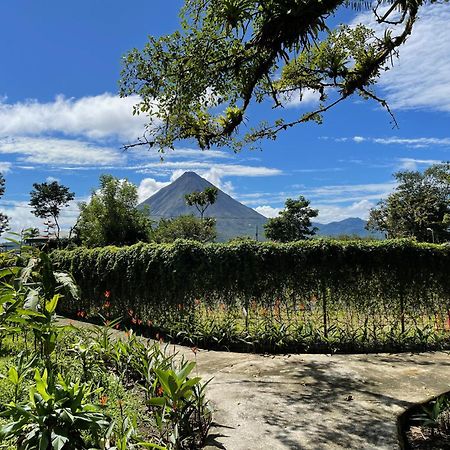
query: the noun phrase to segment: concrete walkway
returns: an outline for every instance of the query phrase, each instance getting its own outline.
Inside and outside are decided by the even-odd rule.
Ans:
[[[267,356],[206,351],[200,351],[197,356],[199,374],[206,378],[215,377],[209,386],[208,395],[215,409],[214,422],[209,449],[217,448],[230,450],[303,449],[319,450],[334,449],[398,449],[397,428],[397,416],[413,403],[421,402],[450,389],[450,355],[446,353],[355,355],[311,355]],[[192,358],[194,354],[188,350],[178,347],[186,356]]]
[[[364,450],[375,449],[398,449],[397,417],[414,403],[422,402],[450,390],[450,354],[442,352],[415,354],[329,355],[306,355],[266,356],[262,355],[199,350],[195,356],[190,348],[179,346],[169,346],[170,351],[175,351],[189,359],[196,359],[198,374],[206,380],[213,377],[208,387],[207,395],[214,409],[214,424],[207,449],[252,450],[304,449],[309,450],[346,449]],[[64,320],[61,321],[84,327],[89,324]]]

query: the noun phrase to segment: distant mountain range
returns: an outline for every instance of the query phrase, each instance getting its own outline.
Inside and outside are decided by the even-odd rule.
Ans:
[[[218,241],[225,241],[238,236],[247,236],[264,240],[264,225],[268,219],[264,216],[234,199],[219,189],[216,202],[207,209],[206,216],[215,218],[217,225]],[[150,215],[154,218],[172,218],[188,214],[199,215],[196,209],[187,205],[185,199],[185,195],[197,191],[202,191],[208,187],[214,187],[211,183],[194,172],[186,172],[169,185],[163,188],[140,204],[141,209],[144,205],[150,206]],[[371,235],[365,228],[366,222],[359,218],[349,218],[341,221],[324,224],[316,223],[312,225],[319,228],[318,234],[324,236],[352,235],[365,236]]]
[[[317,234],[321,236],[344,236],[342,235],[351,236],[368,237],[381,238],[384,236],[380,233],[374,233],[369,231],[365,229],[367,222],[360,218],[347,218],[340,221],[331,222],[326,224],[316,223],[312,224],[318,228]]]

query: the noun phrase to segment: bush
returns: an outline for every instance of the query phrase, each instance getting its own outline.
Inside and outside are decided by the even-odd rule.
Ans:
[[[196,344],[242,348],[242,341],[246,342],[245,348],[270,350],[353,349],[408,348],[417,344],[432,346],[446,339],[445,331],[450,325],[449,305],[450,295],[450,247],[419,243],[404,240],[372,242],[346,242],[316,240],[284,244],[249,242],[245,241],[226,244],[202,244],[189,241],[177,241],[173,244],[139,244],[123,248],[109,247],[94,249],[79,248],[71,251],[55,251],[51,257],[58,268],[71,272],[81,289],[81,302],[64,302],[64,314],[75,315],[81,311],[97,312],[104,307],[104,291],[110,291],[108,306],[113,314],[123,314],[135,323],[147,323],[153,330],[191,341]],[[219,345],[217,333],[230,332],[234,337],[224,337]],[[277,338],[273,339],[274,327],[278,329]],[[209,336],[205,338],[205,326],[209,327]]]

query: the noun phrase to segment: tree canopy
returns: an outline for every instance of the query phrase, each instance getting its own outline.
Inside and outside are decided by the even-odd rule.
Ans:
[[[190,206],[194,206],[200,214],[202,221],[207,208],[211,205],[215,203],[218,195],[218,189],[215,187],[208,187],[201,191],[196,191],[185,195],[186,203]]]
[[[285,203],[285,208],[280,212],[278,217],[269,219],[265,226],[265,234],[268,239],[281,242],[288,242],[306,239],[306,238],[315,234],[316,228],[312,227],[311,219],[318,216],[318,210],[310,208],[310,201],[301,196],[297,199],[287,199]]]
[[[137,209],[138,201],[137,186],[126,180],[121,180],[110,175],[101,175],[100,180],[100,188],[92,193],[90,203],[80,203],[80,215],[75,228],[75,232],[83,244],[91,247],[109,245],[130,245],[140,241],[149,242],[151,231],[151,221],[148,215],[148,211]]]
[[[418,171],[400,171],[394,175],[398,183],[395,191],[384,200],[380,201],[377,206],[371,210],[367,228],[385,232],[389,238],[413,237],[420,241],[430,242],[434,241],[441,242],[450,240],[450,163],[443,163],[431,166],[422,173]]]
[[[138,95],[140,99],[133,112],[148,115],[148,125],[140,141],[125,147],[146,144],[164,149],[173,147],[176,141],[194,138],[202,148],[230,145],[236,149],[264,138],[275,138],[279,132],[302,122],[322,121],[322,113],[355,94],[376,100],[389,109],[387,103],[376,95],[374,86],[382,71],[390,65],[393,58],[412,32],[421,7],[426,3],[444,2],[448,0],[379,0],[372,9],[373,19],[384,32],[380,33],[362,24],[356,26],[336,25],[335,13],[346,8],[369,9],[371,3],[363,0],[185,0],[180,15],[182,29],[158,38],[152,36],[142,50],[133,49],[124,57],[120,92],[122,96]],[[239,132],[243,125],[247,126],[249,106],[253,103],[272,103],[273,108],[282,109],[284,103],[293,95],[302,95],[315,92],[321,101],[318,107],[292,120],[286,120],[281,116],[272,122],[264,122],[248,129],[246,134]]]
[[[76,195],[68,189],[70,188],[60,184],[57,180],[52,182],[36,183],[33,184],[33,189],[30,193],[31,200],[29,204],[32,208],[32,212],[36,217],[44,219],[51,218],[56,226],[57,230],[57,237],[59,240],[60,232],[60,226],[58,220],[62,208],[67,207]]]
[[[9,221],[7,216],[5,214],[0,211],[0,235],[5,231],[7,230]],[[4,195],[5,189],[5,179],[1,173],[0,174],[0,198]]]
[[[157,228],[153,231],[152,240],[158,243],[169,243],[174,241],[177,239],[187,239],[202,242],[213,242],[217,236],[214,218],[207,218],[202,220],[192,215],[185,215],[170,219],[161,219]]]

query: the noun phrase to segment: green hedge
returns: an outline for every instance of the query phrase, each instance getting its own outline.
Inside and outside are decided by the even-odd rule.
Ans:
[[[340,343],[334,349],[341,350],[348,346],[363,349],[391,348],[393,343],[405,340],[398,346],[405,347],[406,341],[437,342],[447,341],[446,327],[450,325],[450,246],[421,244],[409,241],[353,242],[315,240],[286,244],[243,242],[228,244],[201,244],[182,240],[171,244],[139,244],[123,248],[108,247],[96,249],[78,248],[74,250],[52,252],[52,259],[57,267],[71,272],[80,286],[82,294],[81,303],[64,302],[64,314],[75,315],[83,310],[91,314],[105,309],[105,291],[110,291],[107,313],[136,319],[151,324],[152,328],[203,346],[219,341],[217,337],[202,338],[200,327],[211,329],[211,321],[221,329],[220,345],[238,349],[237,341],[258,349],[274,350],[328,348],[333,339]],[[274,343],[269,327],[278,329],[279,340]],[[235,330],[239,337],[222,336],[229,327]],[[282,339],[283,325],[287,339]]]

